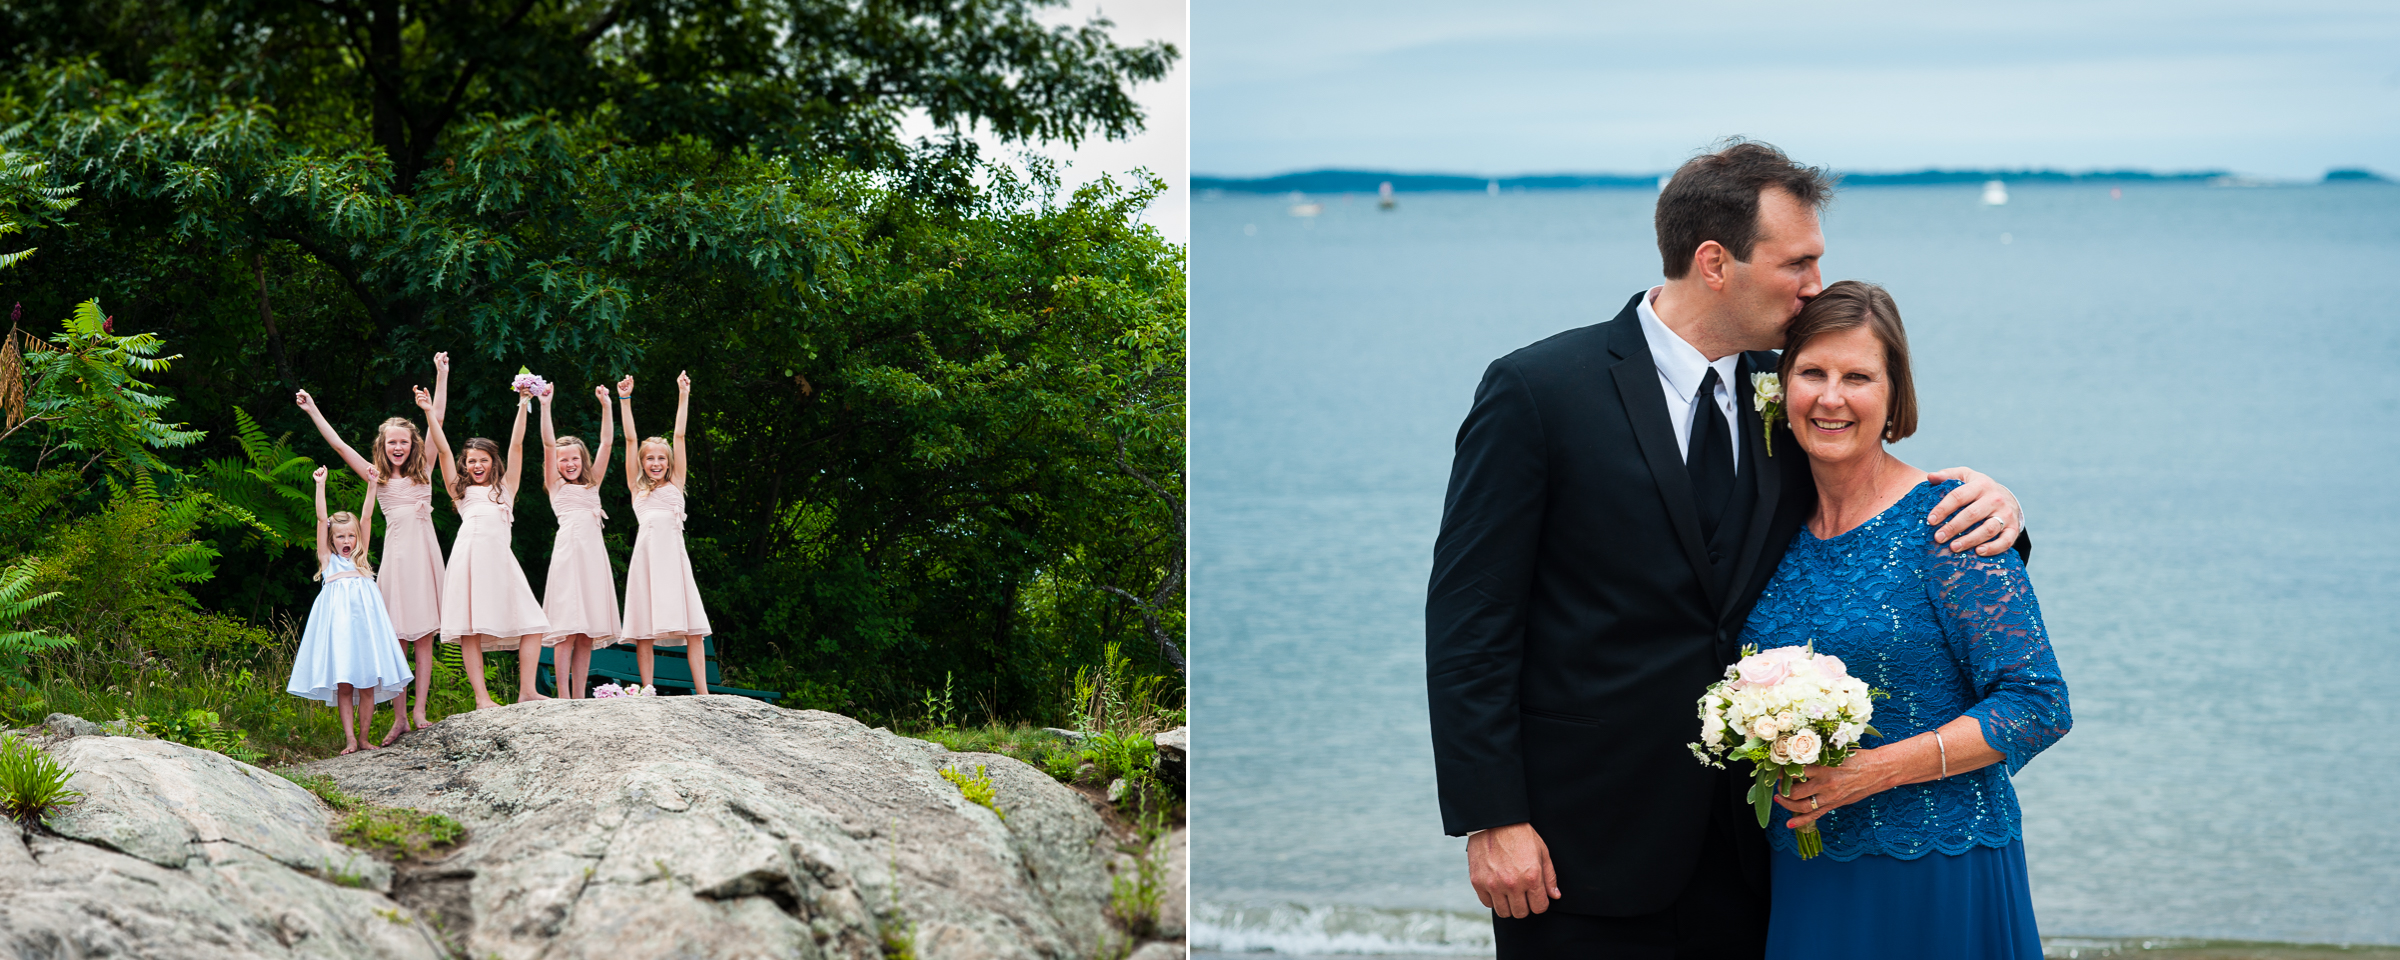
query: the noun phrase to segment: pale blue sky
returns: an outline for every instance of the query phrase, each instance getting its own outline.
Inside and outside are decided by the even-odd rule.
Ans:
[[[1949,3],[1860,0],[1853,2],[1608,3],[1520,0],[1482,4],[1401,0],[1194,0],[1191,7],[1191,170],[1240,177],[1336,166],[1483,174],[1665,170],[1716,137],[1736,133],[1773,141],[1804,161],[1853,170],[1989,167],[2224,169],[2259,177],[2315,178],[2331,167],[2364,165],[2400,176],[2400,4],[2385,0]]]

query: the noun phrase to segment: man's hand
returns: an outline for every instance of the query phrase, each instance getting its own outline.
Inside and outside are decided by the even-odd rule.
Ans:
[[[1973,548],[1981,556],[1995,556],[2013,547],[2023,529],[2023,511],[2011,491],[1970,468],[1956,467],[1928,474],[1931,481],[1960,480],[1962,485],[1945,496],[1927,517],[1927,524],[1943,523],[1935,534],[1936,543],[1947,543],[1953,553]]]
[[[1469,837],[1468,849],[1470,879],[1482,903],[1501,916],[1518,919],[1545,912],[1551,900],[1562,898],[1546,844],[1528,822],[1488,829]]]

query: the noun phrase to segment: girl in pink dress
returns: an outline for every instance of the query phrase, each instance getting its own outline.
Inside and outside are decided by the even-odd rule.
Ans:
[[[545,457],[545,486],[559,524],[542,603],[549,630],[544,643],[569,648],[556,652],[554,671],[560,691],[569,699],[583,699],[592,648],[613,644],[620,628],[613,569],[602,539],[602,525],[606,517],[599,498],[614,425],[606,386],[594,387],[601,409],[600,445],[596,455],[577,437],[555,437],[551,409],[551,393],[541,394],[541,420]]]
[[[431,521],[433,487],[430,477],[432,458],[414,421],[391,417],[376,429],[375,461],[371,464],[340,437],[306,391],[296,393],[296,402],[346,463],[369,487],[371,505],[379,502],[388,520],[376,584],[403,649],[414,647],[414,726],[430,725],[425,699],[431,682],[433,641],[440,628],[440,592],[444,577],[443,553]],[[446,408],[447,354],[435,353],[436,385],[430,399],[433,417],[438,418]],[[407,691],[393,699],[395,721],[381,743],[389,744],[412,728]],[[361,512],[362,529],[372,528],[372,509]]]
[[[479,437],[467,440],[465,456],[455,458],[427,394],[417,391],[418,404],[430,414],[430,444],[436,452],[453,502],[463,518],[444,574],[440,636],[444,642],[458,642],[478,710],[494,706],[485,683],[482,653],[487,649],[519,651],[519,702],[547,698],[534,690],[533,676],[539,657],[538,650],[548,632],[547,621],[511,548],[514,496],[517,490],[528,398],[520,397],[505,464],[495,441]]]
[[[684,441],[690,390],[689,374],[678,374],[679,400],[672,441],[654,436],[637,443],[630,399],[635,381],[629,376],[620,381],[618,390],[628,447],[626,468],[639,528],[629,564],[621,637],[635,641],[642,685],[653,685],[653,647],[684,647],[697,694],[707,694],[703,638],[712,633],[683,540],[687,464]]]

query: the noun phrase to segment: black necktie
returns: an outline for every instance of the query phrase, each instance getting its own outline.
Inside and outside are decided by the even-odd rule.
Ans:
[[[1712,541],[1735,487],[1735,471],[1730,430],[1714,396],[1721,381],[1713,365],[1708,371],[1696,395],[1686,459],[1700,520],[1703,542]]]

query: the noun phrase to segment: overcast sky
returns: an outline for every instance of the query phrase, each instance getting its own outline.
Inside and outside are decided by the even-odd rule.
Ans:
[[[2217,169],[2264,177],[2315,178],[2331,167],[2367,166],[2400,176],[2400,2],[2385,0],[1943,3],[1902,0],[1803,3],[1726,0],[1705,4],[1507,0],[1477,4],[1420,0],[1197,0],[1192,9],[1192,169],[1202,174],[1248,176],[1330,167],[1481,174],[1665,171],[1712,139],[1735,133],[1772,141],[1804,161],[1850,170],[1999,167]]]
[[[1173,243],[1188,243],[1188,112],[1192,54],[1187,34],[1186,4],[1181,0],[1072,0],[1070,7],[1045,12],[1043,22],[1081,25],[1097,13],[1114,22],[1113,37],[1122,45],[1133,46],[1157,39],[1173,44],[1181,54],[1167,79],[1136,86],[1133,93],[1145,112],[1145,131],[1124,141],[1093,140],[1071,149],[1061,144],[1034,147],[1034,151],[1061,162],[1064,185],[1068,190],[1104,175],[1117,175],[1121,183],[1132,170],[1145,167],[1167,181],[1171,188],[1154,202],[1143,217]],[[1002,146],[988,136],[978,137],[990,157],[1007,160],[1025,151],[1023,145]],[[910,118],[904,130],[912,137],[932,131],[932,125],[920,114]]]

